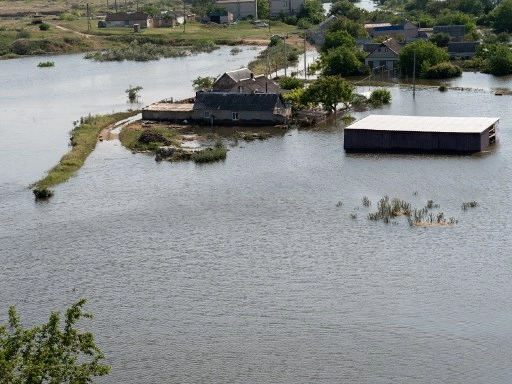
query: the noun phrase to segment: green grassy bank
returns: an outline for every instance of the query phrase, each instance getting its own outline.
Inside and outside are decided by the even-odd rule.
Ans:
[[[82,166],[88,156],[94,149],[98,140],[98,136],[102,129],[106,128],[114,123],[135,115],[141,111],[128,111],[105,115],[89,116],[83,119],[82,123],[72,130],[70,139],[72,148],[68,153],[63,156],[58,164],[48,172],[46,176],[33,185],[33,191],[36,198],[46,198],[51,196],[52,192],[49,188],[64,182],[74,175]]]

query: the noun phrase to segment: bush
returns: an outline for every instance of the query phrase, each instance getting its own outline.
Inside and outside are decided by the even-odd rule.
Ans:
[[[40,187],[42,188],[35,188],[33,191],[34,194],[36,199],[47,199],[53,196],[53,191],[45,187]]]
[[[17,38],[20,39],[27,39],[31,37],[31,35],[30,31],[25,30],[21,30],[17,32]]]
[[[458,66],[455,65],[448,62],[444,62],[429,68],[424,72],[424,77],[428,79],[443,79],[453,77],[458,77],[462,75],[462,69]]]
[[[292,77],[284,77],[279,80],[279,85],[282,89],[289,90],[299,88],[299,89],[304,87],[302,80]]]
[[[39,29],[42,31],[46,31],[50,29],[50,25],[45,23],[43,23],[39,25]]]
[[[383,104],[389,104],[391,100],[391,92],[385,89],[377,89],[373,91],[372,92],[370,96],[369,101],[373,106],[379,106]]]

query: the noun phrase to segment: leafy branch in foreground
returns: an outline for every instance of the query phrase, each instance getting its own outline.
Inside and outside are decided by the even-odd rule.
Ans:
[[[104,356],[100,349],[95,345],[92,333],[88,332],[79,332],[74,325],[82,318],[92,318],[91,314],[81,311],[87,300],[83,299],[67,309],[64,320],[64,327],[61,327],[61,316],[59,312],[53,312],[46,324],[28,329],[23,328],[19,317],[13,305],[9,309],[9,324],[0,327],[0,382],[4,384],[21,384],[66,383],[81,384],[90,383],[92,377],[107,375],[111,367],[100,363]]]

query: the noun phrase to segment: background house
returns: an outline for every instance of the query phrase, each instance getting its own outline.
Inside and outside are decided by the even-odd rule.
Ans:
[[[455,57],[466,59],[472,58],[476,53],[476,49],[479,44],[479,41],[473,41],[469,42],[449,42],[447,46],[447,50],[449,55]]]
[[[465,35],[465,26],[463,25],[447,25],[445,26],[434,26],[433,29],[433,33],[445,33],[449,35],[451,40],[454,41],[462,41]]]
[[[233,22],[233,14],[230,12],[226,10],[227,11],[223,11],[213,12],[209,13],[208,16],[210,22],[213,22],[218,24],[231,23]]]
[[[381,36],[394,37],[396,40],[405,41],[403,42],[413,40],[418,38],[418,27],[414,24],[408,21],[407,21],[402,24],[386,26],[375,26],[369,30],[370,36],[374,38]]]
[[[214,3],[217,7],[223,8],[232,13],[234,20],[239,20],[243,18],[251,17],[256,18],[258,17],[257,4],[257,0],[219,0]]]
[[[309,38],[312,44],[321,45],[325,44],[325,35],[331,25],[339,19],[334,15],[330,15],[327,19],[320,23],[317,27],[310,29],[309,34]]]
[[[226,72],[222,75],[213,83],[212,88],[214,92],[226,92],[231,90],[233,86],[234,86],[239,82],[245,79],[249,79],[255,76],[253,72],[247,68],[242,68],[240,69]]]
[[[144,12],[120,12],[118,13],[111,13],[106,16],[105,22],[107,27],[133,27],[134,24],[138,24],[142,28],[153,27],[153,18],[148,14]]]
[[[398,68],[398,61],[399,55],[403,47],[394,38],[390,38],[374,47],[370,54],[365,58],[365,64],[369,66],[373,70],[378,68],[382,70],[394,70]]]
[[[270,4],[269,8],[270,16],[279,16],[280,14],[289,15],[298,14],[305,2],[305,0],[269,0]]]

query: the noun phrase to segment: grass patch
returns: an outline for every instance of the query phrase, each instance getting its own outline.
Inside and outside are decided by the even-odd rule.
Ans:
[[[174,129],[165,125],[153,125],[149,127],[142,127],[139,121],[126,127],[120,132],[119,139],[122,145],[128,149],[137,152],[154,152],[158,147],[166,145],[172,145],[179,146],[181,141],[181,135]],[[150,137],[147,132],[154,133]],[[143,133],[147,139],[143,138]]]
[[[227,149],[222,141],[219,138],[216,142],[214,147],[205,149],[195,153],[193,157],[194,162],[199,163],[207,163],[219,161],[225,159],[227,155]]]
[[[54,67],[55,65],[55,63],[50,61],[46,61],[48,62],[40,62],[38,65],[38,67],[44,68],[45,67]]]
[[[34,193],[37,197],[36,191],[48,189],[49,187],[57,185],[66,181],[78,171],[84,163],[87,157],[94,149],[96,145],[98,135],[102,129],[118,121],[125,119],[138,113],[138,111],[131,111],[127,112],[123,112],[106,115],[89,116],[83,119],[82,123],[71,131],[71,143],[72,149],[62,157],[59,163],[53,168],[49,172],[44,178],[34,184]]]

